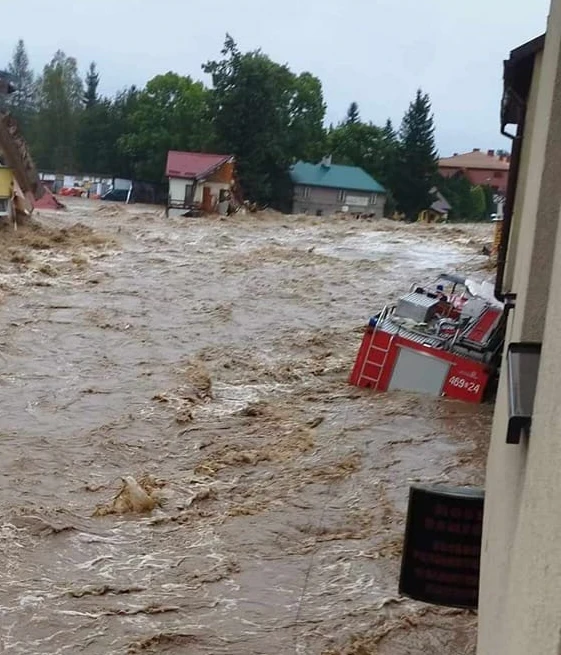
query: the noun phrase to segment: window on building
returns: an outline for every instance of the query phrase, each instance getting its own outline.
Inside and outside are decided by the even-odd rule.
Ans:
[[[339,190],[338,195],[338,201],[341,202],[345,202],[346,198],[346,192],[343,190]]]
[[[501,179],[503,177],[503,173],[499,171],[495,171],[493,174],[493,177],[497,179]]]
[[[310,187],[302,187],[302,197],[306,199],[310,197]]]
[[[370,204],[372,205],[376,205],[377,201],[377,194],[372,194],[370,198]]]

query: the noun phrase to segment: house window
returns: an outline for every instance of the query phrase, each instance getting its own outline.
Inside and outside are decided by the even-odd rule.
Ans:
[[[338,195],[338,201],[341,202],[345,202],[346,198],[346,192],[343,190],[339,190]]]
[[[372,194],[370,198],[370,204],[372,205],[376,205],[377,201],[377,194]]]
[[[310,187],[302,187],[301,194],[302,192],[302,196],[304,199],[308,199],[310,196]]]
[[[503,173],[498,171],[497,171],[493,173],[493,177],[497,179],[501,179],[503,177]]]

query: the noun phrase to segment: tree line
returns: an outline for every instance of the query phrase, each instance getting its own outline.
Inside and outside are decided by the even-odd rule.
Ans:
[[[289,166],[297,160],[316,161],[330,153],[335,163],[360,166],[389,190],[388,210],[398,210],[411,219],[433,202],[432,187],[452,186],[437,176],[438,155],[435,143],[435,125],[429,96],[419,90],[404,115],[398,130],[389,119],[382,127],[362,119],[356,102],[350,105],[346,116],[336,125],[325,126],[326,108],[321,81],[309,72],[297,74],[259,50],[242,52],[228,34],[219,58],[202,64],[202,70],[211,77],[211,86],[171,71],[154,77],[142,88],[128,87],[108,98],[99,93],[100,73],[93,61],[82,79],[76,59],[59,50],[38,76],[31,70],[24,42],[19,40],[7,68],[18,90],[1,100],[19,122],[39,169],[52,172],[76,172],[111,175],[162,183],[167,153],[170,149],[235,154],[240,185],[247,200],[289,210],[291,194]],[[474,218],[481,204],[469,186],[459,184],[451,191],[459,218]]]

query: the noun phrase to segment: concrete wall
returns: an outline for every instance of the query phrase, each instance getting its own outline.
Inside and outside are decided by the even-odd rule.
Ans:
[[[350,190],[345,192],[350,199],[357,198],[364,199],[364,204],[348,204],[347,199],[343,201],[339,199],[340,190],[313,186],[307,187],[296,185],[294,190],[293,205],[293,213],[298,214],[306,213],[315,215],[320,212],[324,215],[330,215],[342,211],[346,205],[349,213],[366,214],[372,214],[376,217],[384,217],[385,194],[374,194]],[[304,189],[308,190],[307,198]],[[374,205],[371,200],[375,200]]]
[[[478,655],[559,655],[561,648],[561,436],[560,396],[558,389],[561,366],[561,296],[554,281],[561,280],[561,236],[558,227],[561,209],[561,47],[561,0],[553,0],[545,48],[533,86],[525,132],[520,177],[515,206],[515,226],[510,243],[508,269],[517,298],[516,306],[509,319],[506,341],[537,340],[543,345],[530,440],[518,445],[506,445],[508,413],[507,384],[507,364],[504,360],[497,398],[487,472],[479,615]]]

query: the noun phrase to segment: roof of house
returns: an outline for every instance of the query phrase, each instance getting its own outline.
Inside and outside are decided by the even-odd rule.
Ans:
[[[205,178],[214,172],[219,167],[233,159],[232,155],[201,153],[191,152],[169,151],[167,160],[166,171],[166,176],[174,178],[195,179]]]
[[[439,167],[444,168],[475,169],[481,169],[503,171],[508,171],[510,167],[510,163],[508,159],[504,157],[502,158],[496,155],[493,151],[483,152],[475,148],[472,152],[461,154],[456,154],[452,157],[444,158],[439,160]]]
[[[299,185],[312,186],[375,193],[385,193],[384,187],[362,169],[358,167],[335,165],[314,164],[299,161],[293,166],[290,172],[293,183]]]

